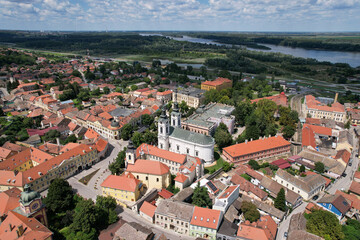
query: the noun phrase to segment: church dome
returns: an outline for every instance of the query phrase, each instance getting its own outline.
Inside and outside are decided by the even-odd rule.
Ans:
[[[20,201],[24,204],[29,203],[34,200],[38,198],[40,198],[40,194],[38,192],[31,190],[29,185],[27,183],[24,187],[24,191],[22,193],[21,191]]]
[[[119,122],[118,122],[114,120],[111,122],[111,127],[115,128],[119,127]]]

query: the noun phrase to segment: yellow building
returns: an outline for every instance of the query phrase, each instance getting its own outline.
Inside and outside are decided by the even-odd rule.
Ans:
[[[232,82],[231,80],[227,78],[223,78],[219,77],[213,81],[206,81],[201,84],[201,89],[204,90],[208,91],[211,90],[215,90],[219,91],[223,89],[231,88],[232,86]]]
[[[52,158],[53,158],[53,156],[33,147],[31,147],[27,149],[1,162],[0,163],[0,170],[8,170],[22,172],[27,170],[35,166]]]
[[[136,160],[134,164],[128,164],[126,171],[132,173],[136,179],[140,180],[148,189],[157,188],[155,189],[160,189],[168,187],[170,183],[170,172],[169,167],[162,163],[157,161],[145,160],[140,159]]]
[[[84,168],[93,164],[98,161],[98,156],[97,151],[94,147],[83,144],[82,144],[58,156],[54,157],[50,155],[52,158],[47,160],[43,159],[40,161],[36,158],[39,161],[37,165],[23,171],[17,172],[10,170],[3,170],[0,179],[0,190],[6,190],[16,186],[22,191],[24,184],[29,184],[31,188],[37,191],[41,191],[46,190],[49,186],[52,179],[59,178],[63,178],[65,179],[73,175]]]
[[[101,185],[102,189],[102,196],[110,196],[116,199],[117,204],[125,206],[124,202],[130,201],[132,202],[137,201],[140,195],[141,190],[142,186],[141,181],[137,179],[130,173],[125,174],[120,176],[112,175],[108,176]]]

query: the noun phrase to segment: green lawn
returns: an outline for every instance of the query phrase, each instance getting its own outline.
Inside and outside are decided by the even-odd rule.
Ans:
[[[210,167],[205,168],[205,173],[212,173],[214,172],[222,167],[223,167],[223,165],[225,161],[220,157],[216,160],[216,165],[214,165]],[[216,154],[215,155],[216,157]]]
[[[87,185],[88,183],[91,179],[99,170],[98,168],[97,170],[96,170],[93,172],[80,179],[79,182],[83,183],[83,184]]]

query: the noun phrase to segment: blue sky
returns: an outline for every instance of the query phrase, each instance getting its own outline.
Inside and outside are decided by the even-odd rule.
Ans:
[[[39,30],[153,30],[236,31],[317,31],[321,32],[344,31],[360,31],[360,0],[0,0],[0,29]]]

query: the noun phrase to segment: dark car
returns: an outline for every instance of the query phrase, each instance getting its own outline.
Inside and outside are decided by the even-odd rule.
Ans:
[[[284,237],[287,238],[288,237],[288,233],[286,232],[284,232]]]
[[[352,162],[349,162],[348,165],[351,166],[352,166]]]
[[[341,173],[343,174],[340,176],[345,177],[348,175],[346,173]]]
[[[313,196],[312,200],[316,201],[319,197],[320,196],[317,195]]]

